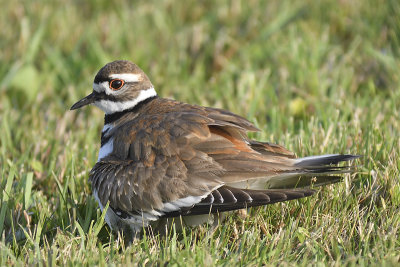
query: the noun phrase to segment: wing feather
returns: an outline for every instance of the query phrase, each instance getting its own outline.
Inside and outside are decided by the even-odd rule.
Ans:
[[[252,206],[258,206],[303,197],[313,193],[309,189],[299,190],[288,189],[272,190],[254,190],[239,188],[252,181],[259,181],[257,188],[265,189],[267,184],[285,187],[295,187],[300,177],[307,177],[307,181],[311,181],[311,176],[317,174],[325,177],[332,172],[346,172],[346,168],[328,166],[329,162],[335,163],[350,159],[350,155],[346,157],[337,158],[333,155],[322,159],[318,158],[296,159],[294,154],[283,147],[278,145],[250,140],[247,136],[247,131],[258,131],[256,127],[244,118],[223,110],[194,106],[164,99],[155,99],[138,111],[141,115],[129,113],[115,124],[113,128],[107,131],[107,136],[112,136],[113,144],[113,152],[97,163],[91,171],[90,179],[103,207],[109,201],[113,209],[133,214],[144,212],[151,214],[165,214],[165,216],[181,215],[185,213],[196,214],[225,211]],[[281,174],[286,177],[282,181]],[[172,211],[173,206],[178,210]]]

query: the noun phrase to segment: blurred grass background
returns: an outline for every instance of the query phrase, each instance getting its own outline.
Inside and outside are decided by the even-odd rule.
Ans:
[[[0,192],[0,265],[21,264],[140,264],[213,265],[301,264],[396,265],[400,260],[399,108],[400,104],[400,4],[397,0],[250,1],[93,1],[2,1],[0,15],[0,163],[1,169]],[[118,59],[128,59],[138,64],[150,77],[159,95],[191,103],[228,109],[250,119],[263,131],[251,137],[282,144],[301,156],[326,153],[350,153],[364,155],[357,175],[348,175],[344,183],[323,189],[315,197],[250,210],[251,217],[243,218],[235,214],[225,223],[214,230],[207,226],[187,230],[181,236],[172,232],[168,237],[150,237],[135,241],[129,248],[115,241],[116,237],[110,234],[91,195],[88,173],[97,158],[104,115],[94,107],[71,112],[68,107],[90,92],[94,75],[105,63]]]

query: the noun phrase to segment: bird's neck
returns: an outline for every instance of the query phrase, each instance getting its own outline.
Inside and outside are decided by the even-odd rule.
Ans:
[[[109,125],[120,119],[125,115],[128,113],[134,113],[138,112],[141,108],[149,103],[159,97],[156,95],[149,97],[135,104],[134,106],[118,112],[116,112],[109,114],[105,114],[104,121],[104,125]]]

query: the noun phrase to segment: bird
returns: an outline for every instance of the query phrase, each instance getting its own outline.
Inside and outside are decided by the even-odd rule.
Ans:
[[[250,121],[229,111],[185,103],[170,99],[159,97],[148,76],[135,64],[126,60],[116,60],[105,65],[99,70],[94,79],[92,93],[72,105],[71,111],[92,104],[99,108],[105,113],[104,124],[101,134],[101,144],[97,161],[89,174],[93,194],[102,211],[108,205],[104,219],[113,231],[121,231],[126,235],[135,236],[143,232],[146,228],[162,229],[170,221],[179,221],[185,226],[195,226],[209,221],[210,216],[235,210],[266,205],[311,196],[315,192],[314,187],[335,183],[342,179],[342,174],[353,171],[352,165],[339,164],[357,159],[360,155],[344,154],[335,154],[312,156],[299,158],[292,152],[278,144],[253,140],[248,137],[249,132],[260,131]]]

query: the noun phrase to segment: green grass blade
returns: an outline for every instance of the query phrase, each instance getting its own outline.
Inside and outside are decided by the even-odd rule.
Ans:
[[[15,175],[13,171],[11,170],[8,176],[7,181],[5,188],[2,193],[2,200],[0,214],[0,237],[2,234],[4,229],[4,225],[6,214],[6,213],[8,206],[8,202],[10,195],[13,182],[14,178]]]
[[[31,172],[27,174],[26,179],[24,191],[24,208],[27,209],[29,208],[31,197],[32,186],[33,178],[33,173]]]

